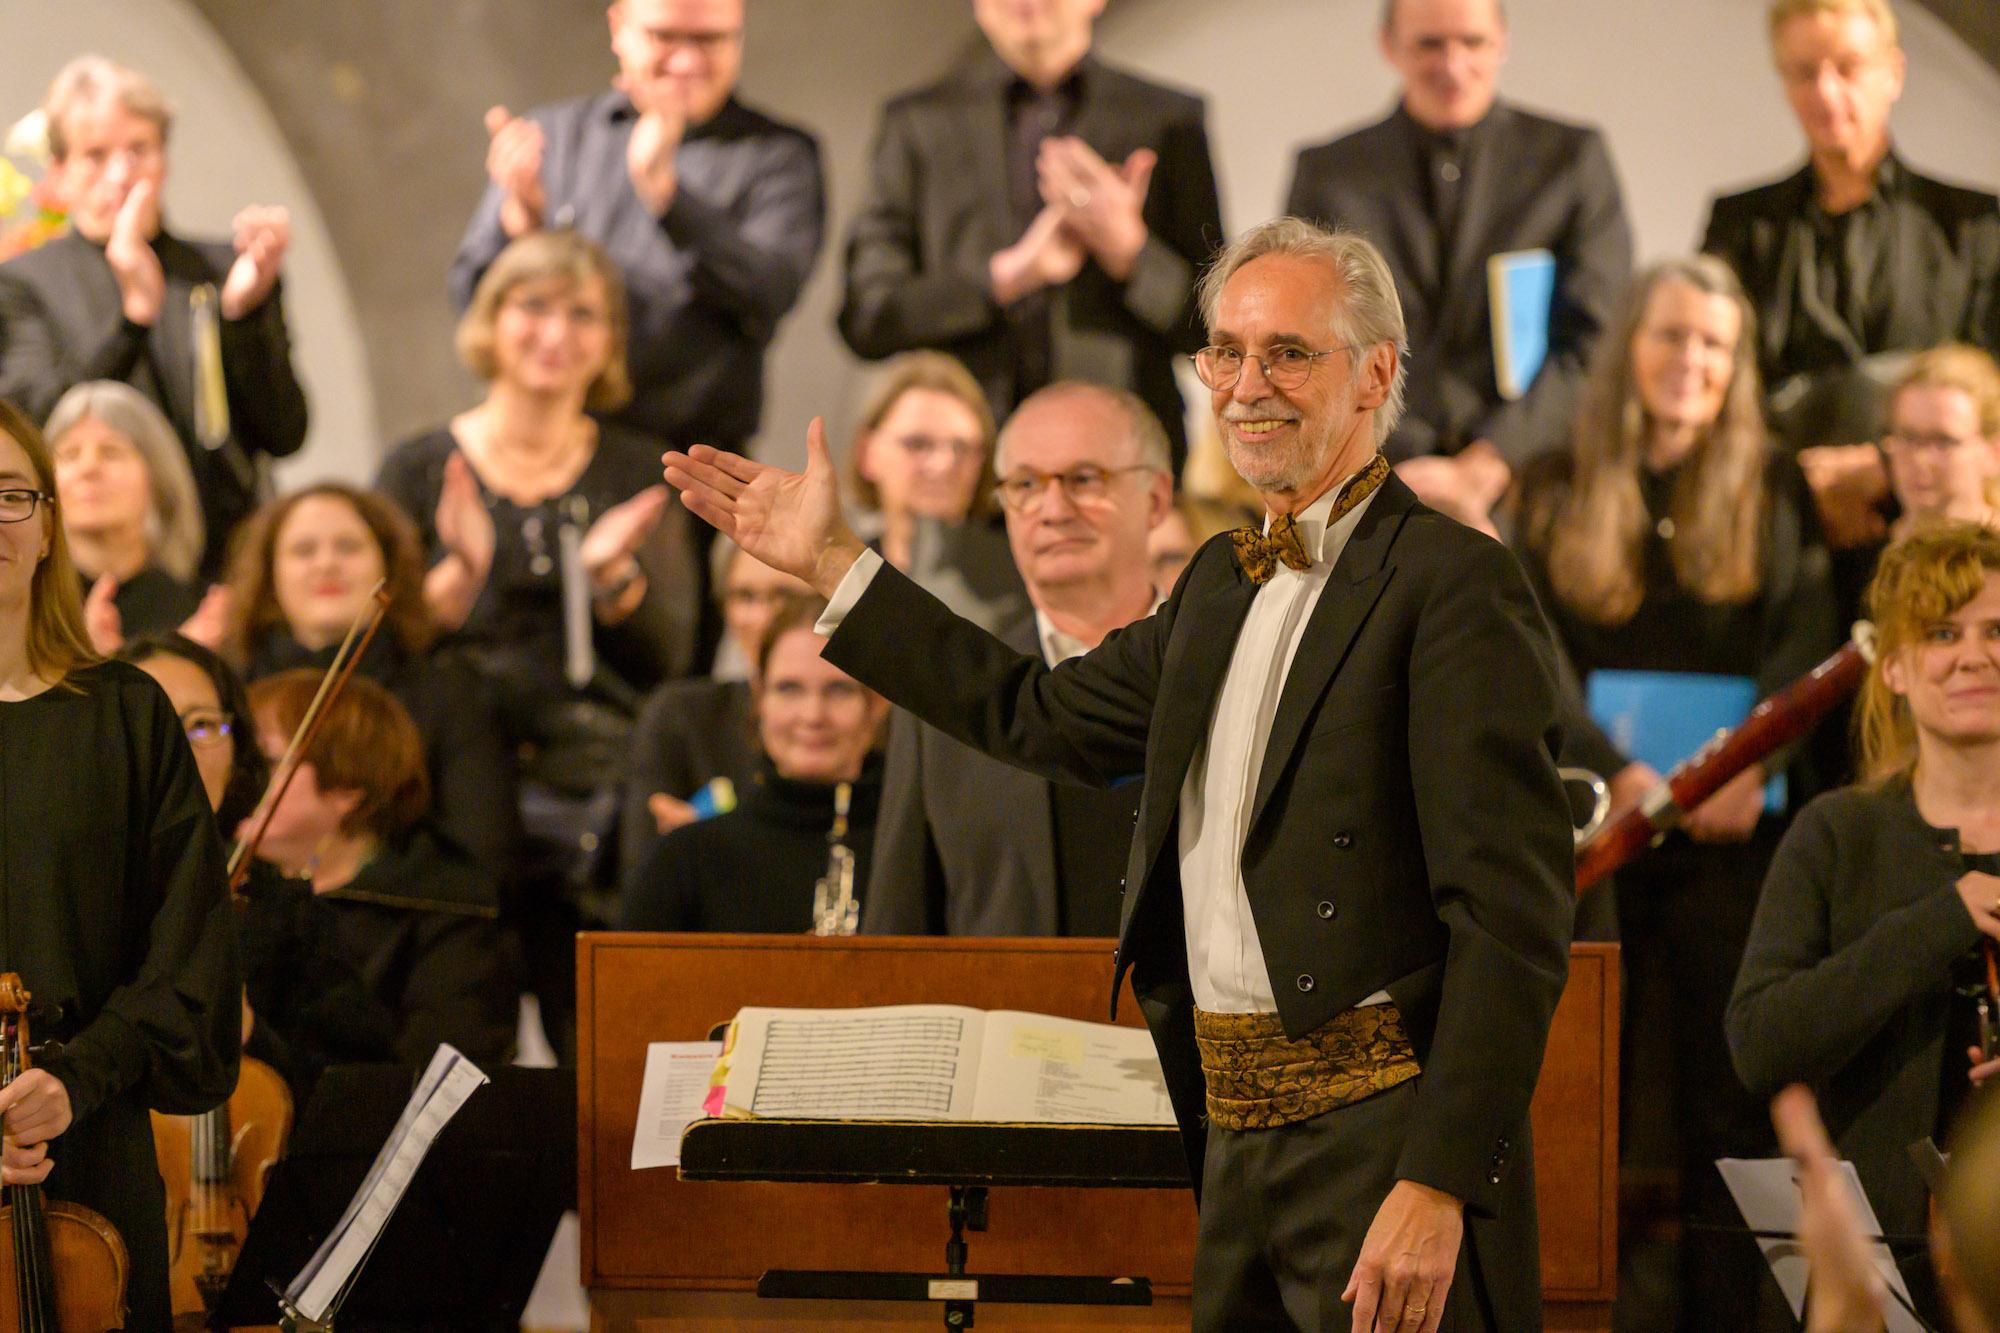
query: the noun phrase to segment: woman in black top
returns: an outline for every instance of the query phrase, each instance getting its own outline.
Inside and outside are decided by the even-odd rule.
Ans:
[[[1986,954],[2000,938],[2000,535],[1973,524],[1950,524],[1921,530],[1887,550],[1868,594],[1878,654],[1860,698],[1863,782],[1810,803],[1786,835],[1770,870],[1728,1013],[1728,1034],[1735,1065],[1754,1092],[1768,1097],[1790,1082],[1811,1082],[1842,1157],[1853,1161],[1886,1234],[1904,1239],[1922,1292],[1927,1191],[1905,1150],[1928,1135],[1940,1142],[1973,1087],[2000,1072],[2000,1057],[1979,1049],[1981,1005],[2000,1024],[2000,999],[1987,990]]]
[[[250,1049],[308,1085],[327,1063],[373,1060],[423,1066],[440,1042],[450,1042],[477,1063],[504,1061],[512,1051],[519,995],[498,923],[498,897],[493,879],[476,861],[433,835],[421,823],[428,796],[420,737],[408,714],[388,691],[357,675],[329,708],[286,793],[277,803],[259,850],[289,877],[249,903],[245,923],[246,954],[260,962]],[[320,683],[320,672],[292,670],[252,684],[250,702],[259,742],[269,759],[283,752]]]
[[[1618,323],[1602,341],[1569,448],[1545,455],[1525,470],[1518,499],[1517,532],[1526,566],[1580,682],[1604,671],[1676,672],[1699,688],[1718,676],[1746,679],[1748,696],[1763,697],[1811,669],[1835,644],[1827,562],[1808,492],[1794,464],[1771,451],[1760,414],[1751,311],[1728,267],[1706,256],[1660,264],[1637,279]],[[1651,1261],[1678,1272],[1679,1314],[1671,1297],[1639,1316],[1644,1323],[1695,1328],[1727,1327],[1761,1278],[1756,1247],[1706,1230],[1736,1219],[1712,1160],[1759,1151],[1769,1137],[1768,1120],[1732,1074],[1721,1021],[1779,819],[1766,812],[1766,767],[1757,764],[1687,815],[1682,830],[1620,872],[1615,901],[1626,969],[1622,1133],[1629,1208],[1622,1227],[1621,1309],[1637,1314],[1650,1286],[1634,1265]],[[1569,754],[1610,779],[1615,799],[1626,805],[1659,782],[1659,774],[1585,722]],[[1686,1238],[1676,1249],[1674,1211]]]
[[[289,669],[325,670],[378,583],[384,581],[388,604],[383,623],[356,671],[388,688],[412,715],[422,735],[432,797],[425,820],[433,832],[479,860],[490,875],[502,881],[511,873],[519,841],[514,753],[494,689],[461,652],[436,645],[437,631],[422,592],[423,560],[414,526],[395,504],[380,494],[329,481],[287,495],[260,508],[240,533],[232,566],[224,651],[252,681]]]
[[[65,529],[78,568],[88,583],[84,605],[86,627],[99,653],[115,653],[126,637],[179,630],[202,607],[204,584],[198,575],[206,536],[195,482],[172,425],[149,399],[122,381],[93,381],[74,386],[59,399],[46,423]],[[212,640],[220,602],[188,629]]]
[[[438,429],[404,443],[386,460],[377,482],[417,522],[428,564],[423,591],[435,618],[495,685],[521,757],[521,818],[527,835],[520,893],[509,902],[528,948],[529,975],[551,1043],[561,1057],[571,1052],[575,931],[609,894],[619,784],[634,714],[644,691],[691,665],[701,586],[690,563],[684,511],[669,508],[659,469],[660,444],[593,417],[630,396],[624,361],[627,316],[620,273],[600,249],[572,231],[542,231],[515,240],[482,276],[457,332],[460,357],[488,384],[484,400]]]
[[[859,895],[866,885],[882,774],[875,748],[887,710],[887,702],[820,657],[825,640],[811,628],[824,604],[806,600],[790,604],[775,617],[759,654],[755,706],[759,739],[767,761],[736,810],[677,828],[659,840],[639,874],[628,882],[623,924],[627,929],[786,932],[814,931],[816,884],[829,873],[836,841],[852,856],[853,919],[859,919]],[[836,921],[827,933],[852,933],[853,925]]]
[[[7,1138],[0,1178],[11,1184],[45,1180],[49,1194],[95,1207],[120,1230],[131,1258],[128,1330],[166,1330],[170,1326],[164,1201],[147,1109],[193,1114],[218,1105],[235,1083],[239,1047],[240,979],[220,841],[180,720],[158,685],[130,664],[97,661],[85,637],[75,575],[56,511],[54,465],[33,423],[0,401],[0,970],[18,972],[32,995],[35,1039],[60,1045],[0,1092]]]

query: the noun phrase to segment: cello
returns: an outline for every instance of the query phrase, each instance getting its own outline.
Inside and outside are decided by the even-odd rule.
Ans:
[[[100,1333],[124,1327],[129,1261],[123,1239],[105,1218],[87,1207],[67,1201],[45,1202],[40,1184],[7,1185],[0,1218],[13,1243],[0,1248],[0,1333]],[[30,1068],[27,1008],[31,997],[17,973],[0,974],[0,1084],[10,1083]]]
[[[276,1069],[247,1055],[241,1059],[238,1085],[224,1104],[194,1117],[152,1113],[155,1148],[166,1187],[171,1303],[174,1315],[201,1314],[213,1308],[223,1293],[272,1168],[284,1151],[294,1112],[290,1091]],[[227,868],[232,899],[240,894],[250,875],[257,846],[319,727],[319,718],[339,696],[381,624],[389,604],[384,580],[376,585],[367,604],[342,641],[316,695],[271,776],[262,799],[242,825],[250,831],[232,849]]]

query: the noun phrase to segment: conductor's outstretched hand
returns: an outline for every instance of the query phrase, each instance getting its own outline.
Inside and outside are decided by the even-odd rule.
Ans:
[[[829,598],[864,549],[842,518],[835,474],[821,418],[814,418],[808,429],[806,471],[801,475],[704,445],[663,455],[665,481],[679,492],[684,505],[762,563],[801,579]]]

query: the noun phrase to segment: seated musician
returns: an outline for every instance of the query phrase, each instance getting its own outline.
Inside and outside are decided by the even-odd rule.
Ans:
[[[1569,662],[1610,719],[1612,692],[1655,690],[1660,710],[1684,713],[1694,692],[1728,676],[1743,684],[1744,707],[1804,675],[1835,647],[1826,553],[1799,468],[1771,447],[1759,408],[1754,317],[1731,270],[1711,255],[1660,262],[1637,278],[1596,355],[1568,446],[1542,454],[1522,472],[1518,534],[1524,563]],[[1764,868],[1783,827],[1767,801],[1766,778],[1782,770],[1755,763],[1688,814],[1679,832],[1620,872],[1614,898],[1626,970],[1621,1147],[1630,1206],[1621,1224],[1621,1261],[1677,1269],[1682,1327],[1726,1327],[1764,1269],[1755,1247],[1713,1230],[1738,1219],[1712,1161],[1762,1152],[1771,1133],[1761,1105],[1738,1085],[1727,1061],[1721,1022]],[[1576,747],[1578,761],[1607,776],[1621,805],[1658,784],[1660,771],[1680,757],[1654,752],[1652,764],[1601,737]],[[1621,1315],[1645,1326],[1673,1326],[1672,1307],[1646,1305],[1658,1284],[1620,1282]]]
[[[754,712],[765,763],[735,810],[677,828],[656,842],[644,866],[627,884],[622,923],[626,929],[774,932],[814,930],[816,883],[828,875],[836,843],[852,855],[851,892],[856,905],[867,885],[881,784],[881,765],[875,750],[888,710],[887,702],[820,657],[825,640],[812,630],[823,603],[805,600],[787,603],[774,618],[758,652]],[[830,933],[854,933],[851,921]]]
[[[438,644],[440,629],[423,594],[425,570],[421,544],[414,523],[385,495],[335,482],[321,482],[275,499],[252,514],[232,546],[229,607],[221,648],[251,682],[290,668],[326,669],[357,618],[369,607],[373,588],[381,581],[389,603],[380,629],[356,670],[391,691],[414,719],[422,736],[431,797],[425,821],[439,837],[476,858],[496,877],[509,873],[520,845],[515,754],[495,689],[464,654]]]
[[[249,999],[254,1018],[246,1050],[278,1067],[303,1097],[325,1065],[348,1062],[426,1063],[440,1042],[449,1042],[475,1062],[502,1062],[512,1054],[518,993],[500,929],[494,880],[479,862],[431,833],[422,823],[429,797],[419,732],[390,692],[357,674],[324,712],[319,728],[274,812],[258,851],[288,873],[249,901],[244,923],[245,955],[258,960]],[[297,669],[270,677],[250,687],[251,711],[259,743],[274,762],[295,732],[320,682],[321,673]]]
[[[32,1068],[0,1089],[6,1139],[0,1177],[8,1185],[44,1182],[50,1195],[94,1207],[119,1229],[130,1257],[128,1330],[165,1330],[170,1326],[165,1206],[147,1108],[194,1114],[219,1104],[237,1080],[240,985],[222,856],[203,783],[171,702],[155,683],[130,664],[99,662],[85,635],[76,574],[55,504],[55,467],[40,433],[15,407],[0,401],[0,842],[6,930],[0,970],[17,972],[32,997],[30,1038],[47,1045]]]
[[[1940,1140],[1973,1087],[2000,1071],[2000,1059],[1980,1046],[1980,1006],[1993,1007],[1984,959],[2000,936],[2000,534],[1972,524],[1949,524],[1920,530],[1886,552],[1868,595],[1878,654],[1860,699],[1863,784],[1825,795],[1802,811],[1772,863],[1728,1012],[1727,1029],[1734,1065],[1751,1089],[1766,1097],[1792,1081],[1813,1084],[1842,1157],[1853,1161],[1886,1235],[1923,1237],[1927,1192],[1905,1149],[1927,1135]],[[1921,1275],[1920,1252],[1904,1264]]]

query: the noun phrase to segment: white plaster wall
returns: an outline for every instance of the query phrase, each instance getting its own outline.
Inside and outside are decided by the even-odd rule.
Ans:
[[[0,0],[0,124],[9,125],[36,105],[56,71],[77,53],[96,52],[144,70],[164,88],[178,109],[170,143],[165,212],[174,230],[194,236],[227,236],[234,212],[245,203],[283,204],[292,213],[293,241],[285,263],[285,300],[297,369],[309,399],[311,423],[305,448],[277,468],[280,486],[333,476],[365,482],[374,473],[377,433],[373,400],[354,309],[323,220],[289,149],[260,97],[205,20],[182,0]]]

